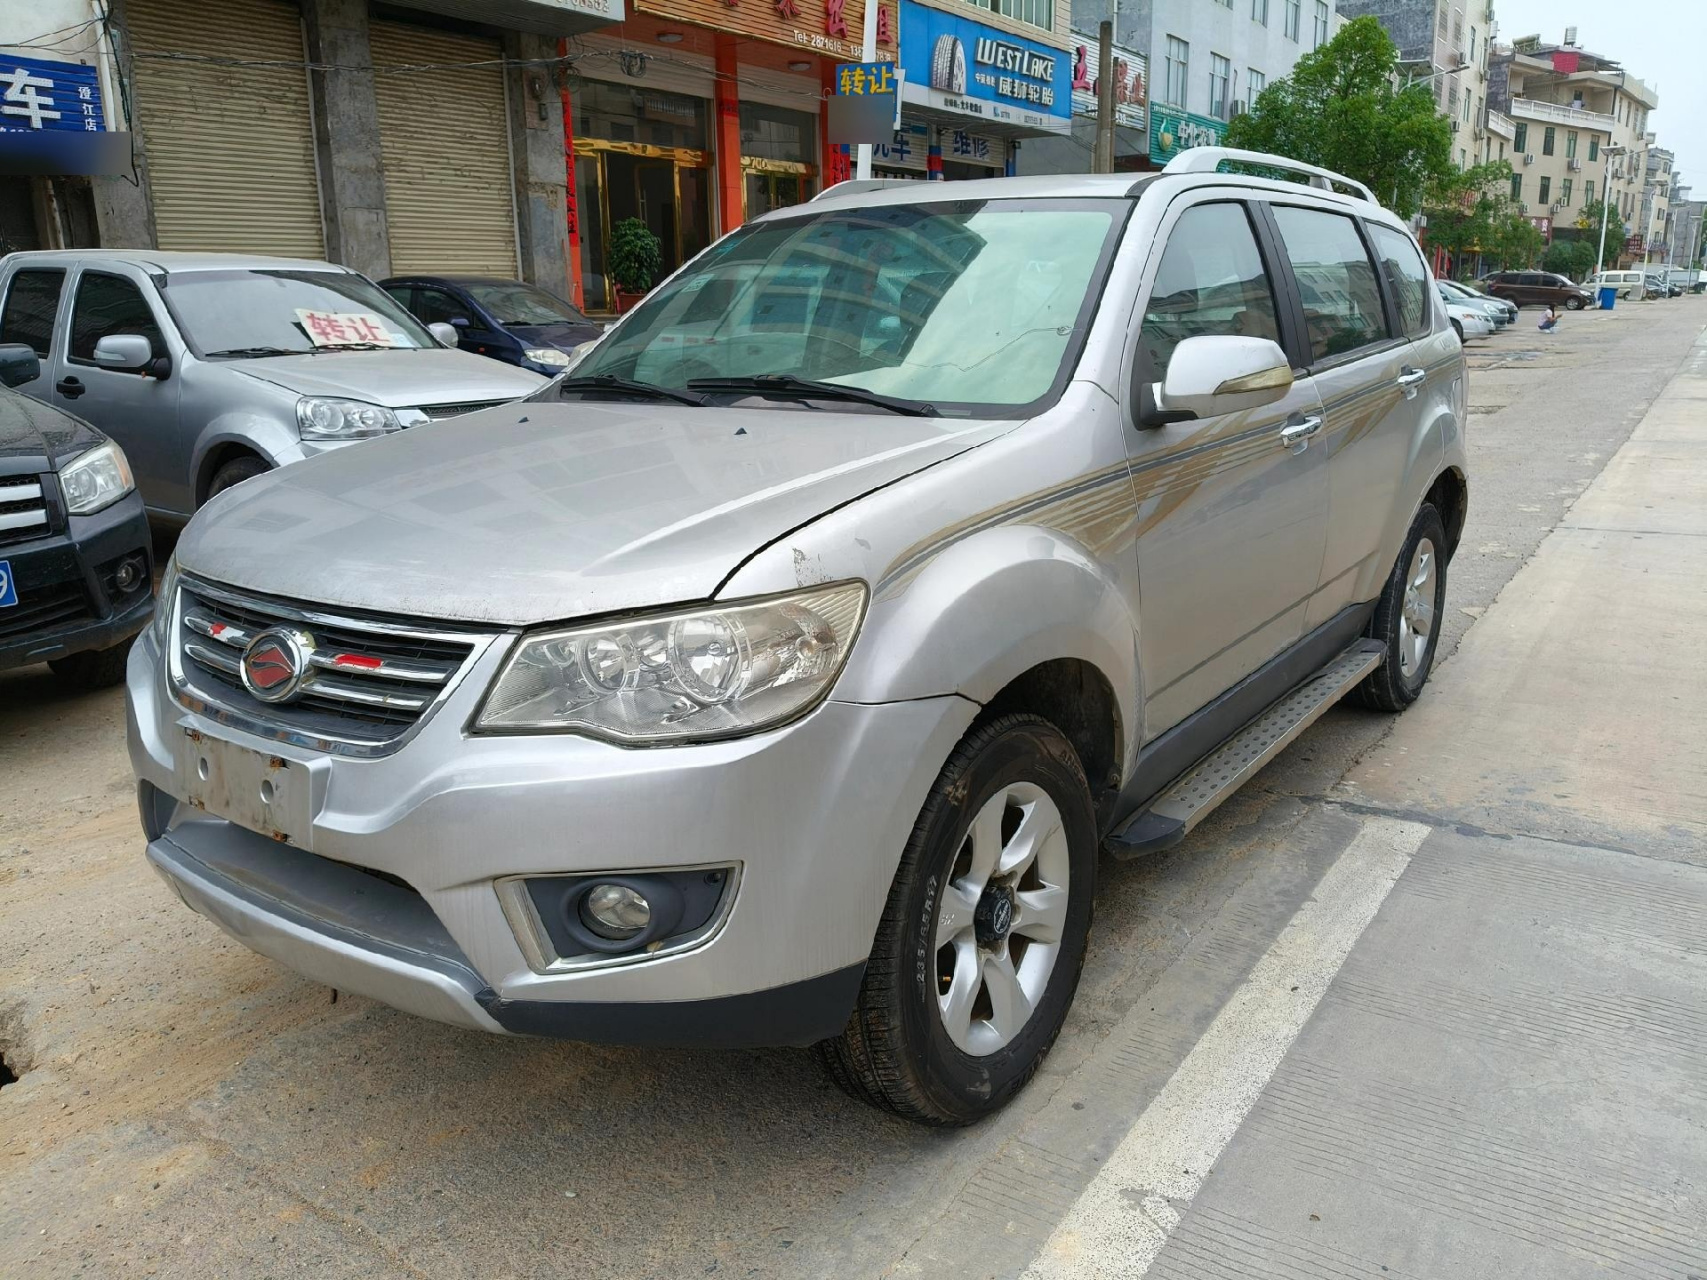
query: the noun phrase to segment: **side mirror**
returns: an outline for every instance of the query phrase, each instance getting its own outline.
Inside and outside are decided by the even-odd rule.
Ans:
[[[133,334],[115,334],[98,339],[93,354],[94,361],[99,367],[122,372],[142,372],[155,361],[152,346],[148,338]]]
[[[455,316],[450,319],[449,324],[457,329],[466,329],[471,327],[471,322],[467,317],[461,316]]]
[[[429,331],[437,341],[446,347],[454,348],[459,345],[459,336],[458,331],[453,325],[442,322],[435,322],[427,326]]]
[[[1174,421],[1185,415],[1200,418],[1248,410],[1279,401],[1289,392],[1293,382],[1291,363],[1281,348],[1270,339],[1225,335],[1190,337],[1179,343],[1168,363],[1163,382],[1152,393],[1157,411]]]
[[[29,345],[20,343],[0,344],[0,383],[11,389],[40,377],[40,362],[35,352]]]

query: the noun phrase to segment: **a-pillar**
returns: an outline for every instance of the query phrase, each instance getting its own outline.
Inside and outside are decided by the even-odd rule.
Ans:
[[[744,177],[741,162],[737,46],[733,35],[718,32],[715,36],[715,140],[718,183],[719,232],[726,233],[739,227],[744,220]]]

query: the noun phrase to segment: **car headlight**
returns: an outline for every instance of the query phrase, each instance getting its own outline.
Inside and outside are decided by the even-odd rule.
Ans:
[[[115,443],[109,441],[81,455],[59,471],[59,479],[67,510],[72,515],[87,515],[101,510],[134,491],[134,480],[127,460],[121,448]]]
[[[523,353],[525,358],[536,363],[559,368],[567,368],[570,362],[570,354],[554,348],[527,348]]]
[[[317,397],[304,397],[298,401],[297,408],[300,435],[306,439],[322,439],[345,440],[371,438],[400,430],[402,425],[395,413],[386,407],[349,399]]]
[[[778,725],[806,711],[825,695],[847,659],[868,598],[864,584],[853,581],[764,600],[709,606],[524,637],[494,683],[475,727],[482,732],[573,732],[625,745],[648,745],[732,737]]]

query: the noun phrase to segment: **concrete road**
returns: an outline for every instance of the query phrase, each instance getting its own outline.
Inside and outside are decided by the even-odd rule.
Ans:
[[[1170,855],[1103,867],[1092,950],[1074,1013],[1044,1071],[1008,1113],[969,1132],[924,1132],[850,1103],[801,1054],[652,1052],[482,1037],[417,1020],[307,983],[246,951],[180,905],[142,864],[117,694],[68,698],[43,670],[0,675],[0,1053],[18,1080],[0,1087],[0,1275],[764,1277],[1139,1275],[1193,1276],[1707,1274],[1701,1076],[1707,1009],[1700,927],[1707,802],[1702,631],[1707,460],[1707,299],[1688,298],[1570,316],[1549,336],[1524,312],[1515,331],[1471,344],[1471,520],[1450,577],[1443,665],[1421,703],[1400,719],[1336,710]]]

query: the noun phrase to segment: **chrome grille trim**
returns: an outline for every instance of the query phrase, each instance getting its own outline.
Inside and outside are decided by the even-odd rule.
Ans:
[[[486,401],[422,405],[415,407],[431,420],[440,420],[499,406],[511,402],[503,399]]]
[[[377,757],[395,752],[417,733],[459,682],[499,638],[499,633],[463,630],[348,614],[261,596],[183,575],[170,603],[168,673],[175,699],[189,710],[248,732],[331,754]],[[331,635],[298,699],[282,704],[265,704],[251,698],[241,684],[241,652],[264,628],[293,623]]]
[[[45,494],[40,480],[15,478],[0,481],[0,542],[8,543],[32,538],[49,530],[50,521]]]

